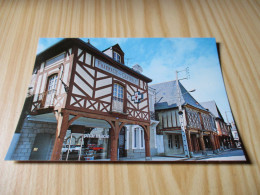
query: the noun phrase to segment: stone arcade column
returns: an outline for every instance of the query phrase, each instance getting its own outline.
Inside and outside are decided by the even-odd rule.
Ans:
[[[61,115],[58,119],[57,126],[56,134],[56,138],[55,141],[51,158],[52,161],[58,161],[60,158],[62,148],[63,144],[64,138],[66,134],[67,128],[68,130],[69,115],[68,113],[64,113],[62,118]]]
[[[201,147],[202,151],[203,156],[204,155],[207,155],[205,147],[205,145],[203,137],[203,133],[201,130],[199,138],[202,149]]]
[[[212,147],[213,153],[216,154],[217,153],[215,140],[214,137],[213,133],[211,131],[210,135],[210,139]]]
[[[189,151],[190,157],[193,157],[193,152],[194,152],[191,139],[190,131],[187,130],[186,133],[187,140]]]
[[[146,158],[144,159],[149,160],[151,160],[150,145],[150,126],[147,126],[145,130],[144,128],[145,134],[144,136],[145,140],[145,154]]]

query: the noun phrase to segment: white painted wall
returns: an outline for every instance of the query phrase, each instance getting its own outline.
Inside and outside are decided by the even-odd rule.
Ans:
[[[112,58],[113,58],[112,47],[107,50],[102,53],[104,53]]]
[[[164,148],[163,135],[158,135],[156,136],[157,142],[157,148],[158,154],[163,154],[164,152]]]

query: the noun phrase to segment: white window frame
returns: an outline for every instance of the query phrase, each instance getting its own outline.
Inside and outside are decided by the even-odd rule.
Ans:
[[[121,63],[121,55],[118,53],[114,51],[113,52],[113,59],[116,61]],[[115,58],[115,56],[116,56],[116,57]]]
[[[144,129],[143,128],[139,128],[140,134],[140,149],[144,149],[145,145],[144,134]]]
[[[126,142],[125,145],[125,149],[128,150],[129,148],[129,126],[124,126],[125,128],[125,138]]]
[[[121,85],[117,83],[114,83],[113,88],[113,93],[112,106],[112,110],[115,111],[122,112],[123,114],[124,110],[124,90],[125,90],[124,86]],[[114,101],[116,105],[117,104],[121,103],[122,105],[122,110],[120,110],[117,108],[116,107],[118,106],[114,107]],[[116,92],[115,90],[116,88]],[[122,88],[122,92],[121,90]]]
[[[144,129],[143,128],[134,126],[132,130],[132,149],[144,149],[145,147],[144,131]],[[142,147],[142,143],[143,141],[143,145]]]
[[[54,74],[52,75],[48,78],[48,82],[47,91],[49,91],[56,90],[58,79],[58,74]],[[53,88],[49,89],[51,85],[51,87]],[[52,79],[54,80],[51,80]]]

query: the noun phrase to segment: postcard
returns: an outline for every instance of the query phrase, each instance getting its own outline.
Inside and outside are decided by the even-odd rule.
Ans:
[[[40,38],[30,83],[21,116],[5,159],[19,161],[100,162],[233,162],[247,162],[247,160],[229,103],[223,80],[216,42],[215,38]]]

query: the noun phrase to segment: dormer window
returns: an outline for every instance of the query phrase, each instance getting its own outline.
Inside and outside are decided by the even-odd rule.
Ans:
[[[121,57],[118,53],[114,51],[113,54],[113,59],[116,61],[121,63]]]

